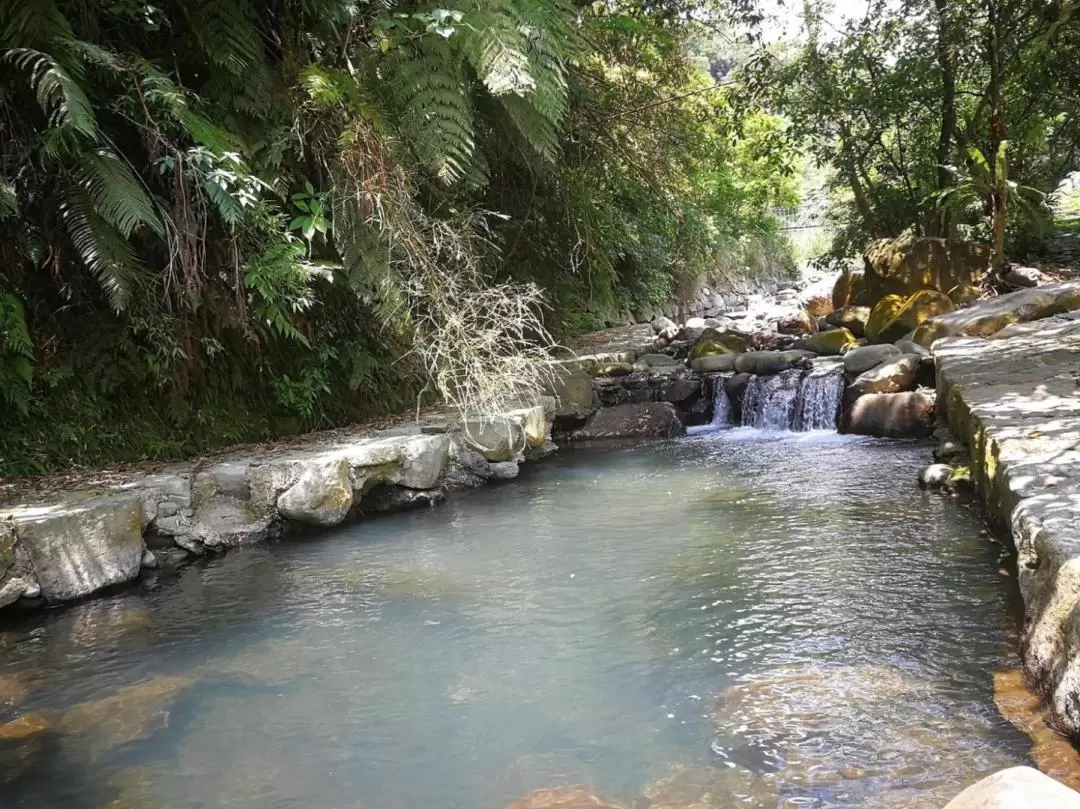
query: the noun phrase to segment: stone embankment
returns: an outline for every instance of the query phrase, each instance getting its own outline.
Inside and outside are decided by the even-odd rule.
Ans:
[[[18,602],[55,603],[70,601],[137,578],[143,570],[266,539],[284,531],[303,527],[324,528],[379,512],[439,502],[449,491],[480,486],[490,480],[515,478],[520,463],[554,451],[550,438],[552,401],[515,410],[488,419],[463,424],[441,419],[372,433],[342,431],[312,437],[308,442],[228,455],[206,464],[181,463],[109,488],[76,490],[42,500],[0,507],[0,607]]]

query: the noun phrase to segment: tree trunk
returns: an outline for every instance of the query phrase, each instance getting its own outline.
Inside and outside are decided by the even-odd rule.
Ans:
[[[937,37],[936,54],[942,82],[940,125],[936,154],[937,166],[937,191],[942,191],[952,185],[953,177],[945,167],[949,162],[957,124],[955,44],[952,39],[949,0],[934,0],[937,17]],[[930,236],[950,237],[951,225],[949,213],[943,209],[935,213],[928,230]]]
[[[999,164],[998,155],[1005,136],[1003,117],[1001,46],[1002,24],[1000,9],[996,0],[987,0],[988,19],[986,55],[989,66],[990,77],[987,95],[990,108],[990,120],[989,124],[990,148],[987,158],[991,170],[992,188],[990,198],[993,245],[991,268],[994,272],[1000,272],[1005,267],[1005,236],[1007,211],[1006,184],[1008,178],[1004,175],[1004,163]]]

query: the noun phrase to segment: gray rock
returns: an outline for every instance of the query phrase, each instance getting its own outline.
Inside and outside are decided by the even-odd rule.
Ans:
[[[449,461],[444,474],[443,487],[451,491],[482,487],[492,475],[491,464],[483,455],[468,444],[463,436],[459,435],[454,437],[450,448]]]
[[[141,567],[145,569],[155,569],[159,567],[159,561],[156,555],[150,549],[146,549],[143,554],[141,562]]]
[[[651,324],[654,333],[659,335],[666,330],[674,328],[677,333],[678,328],[677,324],[669,318],[663,315],[661,315],[652,320]]]
[[[887,361],[901,356],[902,352],[895,345],[884,344],[859,347],[851,350],[845,354],[843,359],[845,371],[850,375],[855,376],[870,370]]]
[[[550,425],[543,407],[537,406],[496,415],[486,419],[468,421],[461,426],[468,442],[490,462],[516,460],[527,447],[543,445],[550,437]],[[430,485],[417,486],[413,488],[430,488]]]
[[[946,805],[944,809],[1080,809],[1080,795],[1052,778],[1030,767],[1019,766],[1000,771],[979,781],[966,789]]]
[[[903,356],[883,363],[861,374],[851,383],[850,388],[852,392],[859,395],[874,393],[898,393],[913,390],[916,386],[916,380],[921,360],[915,356]]]
[[[48,601],[57,602],[80,598],[100,589],[132,580],[138,575],[144,548],[142,497],[137,493],[92,498],[76,503],[58,504],[42,509],[26,509],[14,515],[14,533],[19,543],[27,551],[43,595]]]
[[[640,356],[637,361],[651,367],[666,367],[678,365],[678,361],[670,355],[662,353],[648,353]]]
[[[344,456],[329,460],[313,462],[307,465],[297,481],[277,499],[277,511],[286,519],[307,524],[326,527],[336,525],[343,521],[352,506],[353,500],[353,488],[350,476],[351,469],[349,459]]]
[[[932,434],[935,399],[933,392],[918,391],[892,394],[869,394],[861,396],[842,412],[838,432],[890,438],[925,437]]]
[[[365,513],[372,512],[392,512],[434,506],[446,500],[446,493],[444,489],[417,490],[395,485],[379,485],[366,494],[359,505],[360,511]]]
[[[910,339],[902,339],[897,341],[894,345],[902,354],[909,355],[913,355],[923,357],[930,357],[931,353],[928,349]]]
[[[1002,275],[1003,280],[1008,284],[1018,287],[1034,287],[1040,284],[1044,284],[1048,280],[1042,272],[1033,267],[1011,266]]]
[[[936,463],[928,466],[920,472],[918,480],[921,488],[938,489],[944,488],[948,483],[953,473],[953,467],[940,463]]]
[[[736,355],[733,370],[739,373],[746,373],[756,375],[769,375],[795,367],[800,367],[815,356],[812,352],[797,350],[787,351],[755,351]]]
[[[675,407],[667,402],[650,402],[641,404],[626,404],[598,410],[583,427],[571,436],[576,440],[635,437],[672,437],[685,434],[686,430],[682,419]]]
[[[173,501],[166,500],[158,504],[156,511],[156,515],[155,519],[160,518],[166,518],[175,516],[179,511],[179,506]]]
[[[722,354],[703,356],[690,361],[690,368],[696,373],[729,372],[734,370],[736,359],[739,355],[732,353],[727,354]]]
[[[490,464],[491,478],[498,480],[510,480],[516,478],[519,473],[519,464],[513,461],[504,461]]]

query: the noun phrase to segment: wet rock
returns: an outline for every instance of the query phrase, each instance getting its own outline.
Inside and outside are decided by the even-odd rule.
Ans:
[[[0,520],[0,607],[6,606],[24,597],[30,598],[40,596],[40,588],[35,577],[29,554],[26,549],[17,542],[13,526],[6,521]]]
[[[451,446],[449,460],[443,480],[443,488],[452,491],[482,487],[492,475],[490,462],[479,452],[471,446],[462,437],[456,437]]]
[[[967,788],[946,805],[944,809],[1080,809],[1080,795],[1049,777],[1030,767],[1013,767],[996,773]]]
[[[850,331],[845,328],[838,328],[814,334],[807,339],[805,345],[806,349],[815,353],[823,355],[840,355],[848,347],[855,342],[855,338]]]
[[[522,797],[509,804],[505,809],[626,809],[623,805],[598,795],[590,785],[578,784],[551,789],[537,790]]]
[[[937,463],[928,466],[920,472],[918,480],[921,488],[932,489],[941,489],[947,486],[953,473],[953,468],[945,464]]]
[[[934,459],[940,463],[951,464],[960,459],[964,459],[968,456],[967,448],[953,436],[949,428],[943,427],[935,430],[933,435],[938,442],[933,451]]]
[[[915,391],[911,392],[887,394],[868,394],[860,397],[842,411],[838,432],[843,433],[893,438],[924,437],[932,434],[935,398],[932,392]]]
[[[9,722],[0,724],[0,742],[6,742],[17,741],[43,733],[49,729],[50,724],[47,718],[40,714],[25,714]]]
[[[912,356],[905,356],[889,360],[859,375],[850,385],[852,392],[859,395],[875,393],[897,393],[912,390],[916,387],[916,379],[920,364],[919,358]]]
[[[672,437],[685,434],[685,425],[680,415],[674,406],[665,402],[651,402],[642,404],[625,404],[599,410],[589,420],[584,427],[573,434],[572,439],[577,440],[634,437]]]
[[[46,672],[41,669],[30,669],[17,672],[0,677],[0,704],[19,705],[32,693],[42,686],[46,677]]]
[[[103,588],[137,578],[144,548],[142,499],[137,493],[91,498],[81,502],[23,509],[15,517],[14,533],[20,545],[27,550],[43,597],[52,602],[66,601],[82,597]]]
[[[834,328],[847,328],[857,339],[865,336],[865,328],[871,312],[870,308],[865,306],[844,306],[828,314],[825,318],[825,323]]]
[[[843,360],[845,372],[852,376],[856,376],[872,369],[887,361],[900,357],[903,353],[893,345],[883,344],[855,348],[846,353]]]
[[[679,339],[690,341],[695,341],[700,338],[706,326],[704,318],[700,317],[692,317],[687,319],[681,328],[679,334]]]
[[[647,353],[639,356],[638,361],[650,367],[670,367],[678,364],[677,360],[669,354],[657,353]]]
[[[730,353],[724,354],[716,354],[697,358],[690,361],[690,367],[692,371],[699,374],[719,372],[729,372],[735,369],[736,358],[741,355]]]
[[[742,401],[748,384],[753,375],[747,373],[736,373],[729,377],[724,381],[725,391],[731,401],[737,408],[741,407]]]
[[[734,370],[739,373],[758,375],[768,375],[773,374],[796,367],[802,367],[814,355],[809,351],[792,350],[790,351],[759,351],[738,355],[734,364]]]
[[[510,480],[516,478],[519,473],[519,464],[512,461],[492,463],[490,466],[492,478],[498,480]]]
[[[462,425],[466,440],[490,462],[515,460],[526,448],[540,446],[549,439],[550,428],[543,406],[538,406],[509,412],[486,419],[470,421]],[[382,482],[396,482],[416,488],[431,488],[431,485],[413,485],[408,481],[387,479]]]
[[[148,738],[167,724],[172,705],[194,681],[192,677],[164,676],[119,689],[114,695],[100,700],[77,704],[65,713],[58,725],[58,730],[70,737],[68,741],[72,747],[86,750],[92,759],[96,759],[119,746],[135,740]]]
[[[678,327],[676,323],[666,316],[660,315],[652,320],[651,326],[655,334],[659,335],[669,329],[675,329],[677,333]]]
[[[790,349],[799,339],[793,335],[786,335],[770,330],[763,330],[752,333],[747,339],[747,347],[759,351],[780,351]]]
[[[1028,687],[1021,669],[1017,667],[995,671],[993,676],[994,702],[1002,716],[1016,728],[1030,738],[1032,744],[1030,756],[1041,772],[1073,789],[1080,787],[1080,751],[1052,726],[1045,703]]]
[[[593,365],[590,369],[590,373],[595,377],[619,377],[627,375],[634,371],[634,367],[632,363],[618,362],[606,362]]]
[[[339,524],[348,514],[353,502],[353,488],[350,478],[350,464],[348,458],[343,456],[332,460],[310,463],[297,481],[277,499],[277,511],[287,519],[311,525],[327,527]]]
[[[359,505],[359,510],[364,513],[377,512],[393,512],[433,506],[445,501],[446,493],[442,488],[423,490],[417,490],[395,485],[379,485],[365,494]]]

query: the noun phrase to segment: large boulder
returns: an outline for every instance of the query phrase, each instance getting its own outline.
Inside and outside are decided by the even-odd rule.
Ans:
[[[939,238],[905,236],[900,238],[879,240],[873,243],[865,254],[865,280],[870,302],[874,303],[888,295],[898,295],[904,298],[923,289],[929,289],[948,294],[955,302],[962,302],[968,295],[968,290],[977,287],[988,271],[990,259],[990,248],[986,244],[947,240]]]
[[[849,306],[864,306],[869,303],[866,288],[865,275],[863,271],[856,269],[847,269],[837,278],[832,291],[832,306],[835,311]]]
[[[955,336],[989,337],[1012,324],[1039,320],[1058,314],[1080,309],[1080,280],[1021,290],[977,303],[969,307],[930,318],[923,323],[916,332],[913,339],[921,345],[929,347],[933,341],[944,337]]]
[[[583,427],[571,436],[574,440],[638,437],[648,437],[667,438],[685,434],[686,430],[683,420],[674,406],[666,402],[651,402],[640,404],[625,404],[598,410]]]
[[[841,415],[838,432],[891,438],[924,437],[932,435],[935,398],[932,392],[915,391],[915,392],[871,394],[858,397]]]
[[[914,356],[904,356],[885,362],[859,375],[849,386],[851,392],[856,394],[897,393],[913,390],[916,386],[916,382],[920,364],[919,358]]]
[[[946,805],[944,809],[1080,809],[1080,794],[1031,767],[1019,766],[997,772],[968,787]]]
[[[949,297],[943,293],[932,290],[921,290],[908,296],[888,295],[883,298],[875,305],[865,326],[865,336],[873,342],[898,340],[917,329],[923,322],[932,317],[952,311],[953,304]]]
[[[850,375],[856,376],[870,370],[887,361],[900,357],[902,353],[897,347],[889,344],[880,344],[860,347],[853,349],[845,354],[843,360],[845,372]]]
[[[43,597],[52,602],[66,601],[82,597],[100,589],[132,580],[139,575],[144,551],[142,498],[137,494],[122,494],[88,498],[81,502],[59,504],[38,508],[27,508],[14,516],[14,532],[20,546],[28,552]]]
[[[27,595],[35,595],[41,591],[34,576],[28,553],[17,541],[13,526],[5,520],[0,520],[0,607],[6,606]]]
[[[586,418],[594,408],[593,380],[590,374],[577,364],[558,364],[552,363],[543,377],[543,393],[552,396],[555,400],[556,406],[554,415],[558,419]]]
[[[353,504],[353,489],[350,477],[350,465],[347,457],[341,456],[333,459],[312,462],[301,474],[297,482],[279,496],[277,503],[278,512],[285,518],[296,522],[325,527],[336,525],[344,520]]]
[[[827,324],[835,328],[846,328],[857,338],[864,337],[866,325],[871,313],[871,308],[864,306],[844,306],[829,313],[824,319]]]
[[[805,345],[806,349],[820,355],[840,355],[847,348],[856,342],[856,338],[847,328],[836,328],[814,334],[807,338]]]

